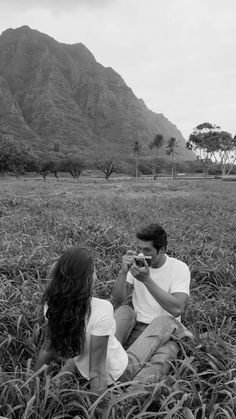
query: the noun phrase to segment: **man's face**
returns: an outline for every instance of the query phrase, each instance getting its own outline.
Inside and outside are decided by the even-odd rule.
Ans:
[[[161,248],[158,252],[156,249],[153,245],[153,242],[151,241],[145,241],[138,239],[137,240],[137,249],[138,253],[142,253],[146,256],[150,256],[152,257],[151,264],[152,267],[157,267],[159,266],[161,262],[163,257],[164,252]]]

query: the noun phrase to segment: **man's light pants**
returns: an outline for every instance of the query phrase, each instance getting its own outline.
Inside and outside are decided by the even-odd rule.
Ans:
[[[133,309],[128,305],[122,305],[115,311],[114,315],[116,322],[116,338],[124,345],[133,330],[137,333],[137,338],[127,350],[129,360],[127,368],[120,378],[121,381],[141,381],[146,384],[150,384],[160,381],[167,372],[169,367],[168,361],[176,360],[179,350],[177,342],[173,339],[187,337],[191,337],[189,332],[185,329],[183,325],[173,317],[168,315],[155,318],[149,325],[139,324],[136,320],[136,315]]]

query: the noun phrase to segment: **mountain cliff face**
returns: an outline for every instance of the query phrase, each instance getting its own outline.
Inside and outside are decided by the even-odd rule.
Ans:
[[[101,148],[110,150],[115,153],[122,152],[126,155],[132,154],[133,143],[138,140],[146,148],[156,134],[161,133],[165,138],[176,137],[180,142],[179,153],[180,159],[193,159],[193,154],[185,149],[185,141],[179,130],[161,114],[157,114],[149,110],[142,100],[138,99],[120,76],[111,68],[106,68],[99,64],[87,48],[81,43],[71,45],[59,43],[52,38],[28,27],[24,26],[17,29],[7,29],[0,37],[0,134],[6,134],[14,136],[18,141],[31,145],[35,149],[47,152],[53,149],[56,142],[59,146],[60,151],[78,153]]]

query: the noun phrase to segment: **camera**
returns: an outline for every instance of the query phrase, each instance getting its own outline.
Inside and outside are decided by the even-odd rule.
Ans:
[[[151,265],[151,261],[152,257],[150,256],[145,256],[141,253],[136,256],[134,256],[135,264],[140,268],[145,267],[145,260],[147,263],[149,267]]]

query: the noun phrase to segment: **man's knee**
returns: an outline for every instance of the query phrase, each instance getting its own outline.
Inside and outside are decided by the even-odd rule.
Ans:
[[[181,323],[173,317],[169,315],[162,315],[164,316],[159,316],[155,318],[150,322],[149,326],[155,330],[167,330],[172,331],[172,333],[176,330],[178,330],[180,326],[181,328]]]
[[[116,324],[116,330],[115,335],[122,345],[124,345],[128,338],[136,323],[136,315],[134,311],[130,306],[126,305],[122,305],[116,309],[114,313],[114,317]]]
[[[194,337],[192,333],[179,321],[175,318],[169,315],[164,315],[154,318],[150,324],[150,327],[161,334],[171,333],[171,335],[172,335],[179,339],[187,338],[194,341]]]
[[[120,306],[114,311],[114,317],[116,321],[121,320],[125,320],[129,322],[130,323],[134,323],[135,325],[136,319],[136,314],[133,308],[130,306],[126,304],[124,304]]]
[[[152,324],[161,324],[165,325],[168,324],[172,324],[177,326],[181,323],[172,316],[170,315],[163,315],[161,316],[156,317],[149,323]]]

